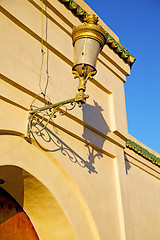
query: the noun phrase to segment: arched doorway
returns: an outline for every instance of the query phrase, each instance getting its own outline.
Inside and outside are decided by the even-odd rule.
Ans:
[[[17,201],[6,191],[1,187],[0,188],[0,239],[3,240],[28,240],[26,239],[38,240],[39,238],[29,218],[23,209]]]
[[[66,216],[62,209],[60,205],[55,198],[45,186],[32,175],[24,170],[15,166],[5,165],[0,167],[0,177],[2,178],[0,181],[0,240],[26,240],[30,239],[35,240],[42,239],[53,240],[75,240],[74,234]]]
[[[1,136],[1,142],[0,147],[1,151],[0,166],[0,178],[5,178],[5,183],[2,187],[10,194],[11,194],[22,207],[28,215],[32,222],[40,239],[54,240],[52,239],[78,240],[89,239],[96,240],[100,239],[93,217],[81,192],[75,181],[58,160],[52,153],[44,151],[32,138],[32,145],[23,139],[25,138],[14,135],[5,135],[4,132]]]

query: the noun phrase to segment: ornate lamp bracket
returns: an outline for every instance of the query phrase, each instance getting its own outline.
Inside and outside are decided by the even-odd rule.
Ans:
[[[86,100],[89,96],[84,93],[86,89],[86,84],[88,80],[93,78],[96,73],[96,63],[99,52],[101,51],[106,42],[106,33],[101,26],[97,24],[99,18],[92,14],[87,17],[82,25],[73,28],[72,35],[73,44],[74,50],[74,65],[72,69],[73,74],[75,74],[74,78],[78,78],[79,80],[78,92],[74,98],[53,104],[48,104],[43,107],[34,109],[32,107],[29,113],[27,128],[27,138],[29,138],[31,132],[38,133],[42,131],[52,120],[52,118],[55,118],[58,111],[61,116],[65,114],[69,111],[74,109],[77,103],[79,107],[86,102]],[[71,104],[71,107],[67,107],[66,104]]]
[[[33,110],[31,106],[31,110],[29,112],[27,127],[27,133],[26,137],[29,138],[30,138],[30,133],[39,133],[44,129],[46,128],[48,124],[52,121],[52,119],[57,117],[56,113],[57,114],[58,112],[61,116],[66,114],[67,112],[72,110],[75,108],[76,104],[77,103],[79,107],[86,102],[86,99],[90,97],[89,96],[84,94],[84,91],[81,89],[76,95],[76,97],[71,99],[68,99],[64,101],[53,104],[46,105],[43,107],[34,109]],[[35,129],[37,130],[33,130],[33,126]],[[69,104],[72,106],[67,106]]]

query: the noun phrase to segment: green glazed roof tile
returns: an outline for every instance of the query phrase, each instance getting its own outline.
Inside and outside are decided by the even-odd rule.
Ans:
[[[83,16],[85,13],[85,12],[79,5],[76,10],[77,14],[78,15],[79,15]]]
[[[88,15],[88,13],[78,5],[75,1],[71,0],[59,0],[61,3],[68,7],[71,11],[74,10],[75,10],[75,12],[78,17],[81,16],[83,19],[87,17]]]
[[[70,2],[69,0],[69,8],[72,9],[77,9],[78,7],[78,6],[75,2],[71,0]]]
[[[134,62],[135,62],[136,58],[134,58],[132,54],[121,44],[114,39],[108,32],[107,34],[106,43],[115,53],[119,55],[120,59],[121,58],[130,65],[130,68]],[[88,13],[78,5],[75,1],[71,0],[59,0],[61,3],[68,7],[69,10],[74,11],[77,16],[78,17],[79,17],[82,22],[88,15]]]
[[[160,158],[155,156],[155,155],[151,153],[146,149],[142,147],[133,141],[132,140],[128,140],[126,143],[126,147],[132,150],[138,154],[139,155],[145,158],[146,159],[159,167],[160,167]]]

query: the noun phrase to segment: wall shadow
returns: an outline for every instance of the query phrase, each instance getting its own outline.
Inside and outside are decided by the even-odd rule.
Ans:
[[[99,130],[101,132],[105,134],[108,134],[110,131],[110,129],[104,118],[102,113],[104,110],[94,99],[94,105],[90,105],[86,103],[87,104],[82,105],[83,119],[83,121],[89,125],[90,125],[94,128]],[[83,137],[87,140],[91,142],[94,140],[88,135],[88,133],[87,129],[85,126],[84,128]],[[103,142],[100,144],[102,148],[103,146]]]
[[[84,122],[103,133],[104,134],[108,134],[110,131],[110,129],[103,116],[102,112],[104,111],[102,107],[94,100],[94,105],[90,105],[86,103],[87,104],[82,105],[83,119]],[[82,137],[86,140],[102,149],[105,141],[105,138],[93,132],[88,128],[84,126]],[[93,148],[92,148],[87,145],[85,145],[88,149],[88,153],[89,164],[93,164],[95,163],[95,159],[97,158],[99,159],[103,157],[102,153],[97,151]]]
[[[77,163],[80,167],[85,168],[87,168],[89,173],[98,173],[94,166],[95,164],[95,160],[100,159],[103,157],[102,153],[98,151],[92,147],[88,144],[83,145],[87,148],[88,155],[87,159],[83,159],[80,155],[80,151],[79,153],[76,152],[68,145],[58,136],[58,131],[53,125],[53,129],[50,129],[46,127],[41,132],[37,133],[32,133],[32,136],[37,143],[44,151],[55,152],[59,151],[63,155],[67,157],[68,159],[74,163]],[[102,114],[103,109],[102,108],[95,100],[93,106],[88,104],[86,104],[82,105],[83,119],[84,122],[101,131],[105,134],[106,134],[110,131],[109,127],[104,118]],[[82,137],[88,142],[89,142],[102,149],[104,144],[105,138],[97,134],[86,127],[84,127]],[[43,128],[44,127],[43,123],[41,123],[31,127],[37,131]],[[46,143],[52,143],[45,147]],[[54,119],[50,120],[54,121]],[[42,143],[44,142],[45,144]]]
[[[88,160],[83,159],[82,157],[69,146],[63,141],[62,141],[58,135],[58,130],[54,127],[53,131],[52,131],[46,127],[43,131],[35,134],[36,133],[32,133],[32,136],[42,150],[47,151],[54,153],[55,152],[59,152],[67,158],[72,162],[77,164],[82,168],[87,168],[89,173],[97,173],[97,172],[93,164],[94,164],[94,160],[96,156],[97,157],[99,158],[99,154],[96,150],[97,154],[93,156],[93,150],[91,150],[91,147],[87,145],[85,145],[87,148],[89,152],[88,156]],[[43,142],[44,141],[45,143],[52,143],[52,145],[50,144],[50,147],[46,147],[46,148],[39,142]],[[41,126],[37,126],[36,129],[38,130],[43,127],[42,123]]]
[[[125,154],[124,152],[125,167],[126,172],[127,176],[130,170],[131,166],[126,155]]]

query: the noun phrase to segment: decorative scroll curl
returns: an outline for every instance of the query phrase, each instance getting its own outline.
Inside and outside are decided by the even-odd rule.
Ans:
[[[52,119],[57,117],[57,113],[59,113],[61,116],[66,114],[69,111],[73,110],[75,108],[76,104],[76,102],[71,102],[71,107],[67,107],[66,105],[59,105],[56,107],[52,107],[46,106],[49,108],[47,109],[42,110],[44,111],[38,109],[34,112],[32,113],[31,111],[29,118],[28,129],[29,127],[28,131],[34,133],[39,133],[44,130],[47,126],[48,124]],[[33,130],[32,128],[38,126],[38,127],[43,126],[40,128],[37,129],[39,130]]]

